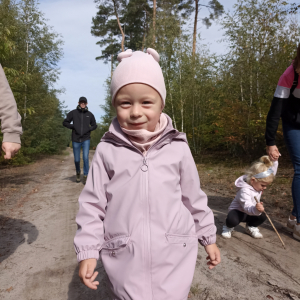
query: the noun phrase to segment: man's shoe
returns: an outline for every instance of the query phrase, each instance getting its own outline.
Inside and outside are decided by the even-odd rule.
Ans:
[[[287,230],[293,233],[295,225],[297,224],[297,220],[296,219],[292,220],[289,218],[287,222]]]
[[[228,238],[226,239],[231,238],[232,233],[234,229],[235,228],[229,228],[225,225],[223,225],[223,230],[221,235],[223,236],[221,237]]]
[[[86,184],[87,176],[88,175],[84,175],[83,178],[83,184],[85,185]]]
[[[263,236],[260,232],[258,228],[259,227],[253,227],[246,225],[246,232],[251,236],[254,238],[258,239],[263,238]]]
[[[300,241],[300,225],[297,225],[297,223],[294,227],[293,233],[293,237],[298,240]]]
[[[78,173],[77,171],[76,176],[76,182],[79,183],[80,181],[80,172]]]

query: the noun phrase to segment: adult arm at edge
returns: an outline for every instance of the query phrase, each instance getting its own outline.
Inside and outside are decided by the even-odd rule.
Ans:
[[[21,144],[20,135],[22,135],[21,117],[17,110],[17,105],[10,87],[5,75],[4,70],[0,64],[0,110],[1,130],[3,134],[3,143],[5,142],[16,143]]]

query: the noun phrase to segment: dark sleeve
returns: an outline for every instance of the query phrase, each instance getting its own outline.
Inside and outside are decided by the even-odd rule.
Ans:
[[[283,103],[287,101],[287,99],[285,98],[279,98],[274,96],[270,109],[267,116],[266,127],[266,131],[265,135],[266,143],[267,146],[274,146],[275,144],[276,133],[278,128],[279,121],[281,116],[283,105]]]
[[[69,124],[73,121],[73,115],[72,111],[68,113],[66,118],[65,118],[63,122],[63,126],[64,126],[70,129],[74,129],[74,125],[73,124]]]
[[[294,69],[291,64],[281,76],[277,85],[269,112],[267,117],[266,124],[266,130],[265,137],[267,146],[274,146],[275,144],[276,133],[277,131],[280,118],[286,106],[290,95],[291,89],[293,86],[294,78],[295,74]]]
[[[90,131],[92,131],[96,129],[97,128],[97,124],[95,118],[93,114],[91,114],[91,116],[90,120],[91,118],[90,123]]]

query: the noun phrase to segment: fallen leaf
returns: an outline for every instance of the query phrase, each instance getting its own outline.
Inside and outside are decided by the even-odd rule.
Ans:
[[[12,286],[9,288],[5,290],[8,292],[9,292],[14,289],[13,288]]]
[[[274,298],[272,296],[268,295],[267,294],[267,298],[270,299],[274,300]]]

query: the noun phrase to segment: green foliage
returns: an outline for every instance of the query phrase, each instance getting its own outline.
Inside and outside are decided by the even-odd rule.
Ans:
[[[92,18],[93,25],[91,31],[92,35],[103,38],[96,43],[101,47],[106,46],[106,48],[102,51],[102,55],[96,58],[96,60],[102,59],[106,62],[116,60],[116,55],[120,48],[120,44],[117,37],[121,36],[120,34],[117,21],[114,17],[114,9],[112,1],[106,1],[96,0],[95,2],[98,4],[97,9],[98,9],[96,17]]]
[[[208,7],[210,12],[208,17],[203,18],[203,23],[208,29],[212,24],[211,20],[212,21],[218,19],[219,19],[224,12],[224,8],[222,4],[219,1],[215,0],[211,0],[210,2],[209,0],[208,6],[199,4],[201,5],[199,6],[204,6]]]
[[[12,56],[15,52],[16,43],[15,40],[17,33],[17,29],[19,26],[19,21],[17,18],[18,11],[17,7],[13,1],[7,0],[1,0],[0,19],[0,62]]]
[[[228,142],[228,146],[231,152],[241,151],[250,155],[264,148],[265,121],[279,77],[290,64],[295,55],[296,46],[299,38],[298,27],[284,12],[286,1],[265,1],[254,0],[250,1],[238,0],[235,9],[234,13],[225,17],[222,24],[226,32],[226,37],[230,45],[230,51],[220,62],[218,87],[216,109],[223,112],[215,120],[222,129],[219,133],[223,135],[223,140]],[[279,130],[280,137],[283,131]]]
[[[125,36],[125,47],[136,50],[139,49],[143,49],[145,45],[145,39],[149,29],[151,19],[152,11],[147,0],[136,0],[122,1],[115,0],[118,9],[117,10],[118,14]],[[93,25],[91,31],[92,35],[102,38],[96,43],[101,47],[105,47],[102,51],[102,55],[96,58],[96,60],[103,59],[105,63],[110,62],[114,63],[121,48],[120,40],[121,38],[121,33],[117,21],[114,9],[114,5],[112,0],[108,1],[96,0],[98,10],[96,16],[92,19]]]
[[[97,129],[91,132],[90,149],[96,149],[97,145],[98,145],[103,135],[107,130],[106,127],[104,130],[103,125],[104,124],[97,123],[98,126]]]
[[[200,155],[202,151],[226,151],[234,156],[241,155],[255,156],[260,155],[264,152],[265,142],[264,138],[266,117],[280,76],[290,64],[296,53],[296,47],[299,40],[299,26],[289,13],[289,7],[284,0],[237,0],[233,13],[228,13],[220,20],[225,32],[224,38],[229,44],[229,51],[218,57],[208,51],[207,47],[199,42],[193,56],[193,32],[186,25],[193,10],[194,1],[164,0],[157,0],[155,35],[155,48],[160,55],[160,62],[164,75],[167,92],[166,105],[164,111],[172,118],[174,127],[179,130],[186,132],[189,144],[194,155]],[[148,22],[145,40],[141,35],[133,35],[136,47],[130,46],[137,51],[153,46],[153,30],[151,18],[143,21]],[[109,89],[107,89],[107,97],[104,107],[104,114],[101,123],[103,129],[107,130],[114,114],[110,99]],[[211,13],[206,22],[220,17],[224,7],[217,1],[209,1],[208,5]],[[139,15],[124,13],[125,5],[122,1],[121,17],[128,16],[132,24],[141,24],[137,19]],[[120,37],[116,26],[116,33],[115,37],[119,44],[118,50],[112,54],[116,56],[120,48]],[[278,144],[282,143],[283,137],[281,126],[278,132]],[[202,1],[198,1],[199,7],[206,5]],[[152,11],[151,0],[149,6]]]
[[[111,123],[113,119],[116,115],[115,110],[111,103],[110,86],[111,81],[110,78],[106,80],[105,85],[106,91],[105,104],[100,106],[103,109],[104,113],[101,118],[101,123],[96,124],[98,125],[98,126],[96,130],[91,132],[91,137],[90,148],[92,149],[96,148],[102,137],[108,130]]]
[[[101,127],[100,125],[102,135],[107,131],[108,131],[110,125],[113,119],[116,115],[114,107],[113,107],[111,102],[110,87],[111,80],[109,79],[107,79],[105,85],[106,89],[106,93],[105,104],[100,106],[103,109],[104,113],[102,117],[101,118]]]
[[[53,85],[58,78],[59,72],[56,66],[62,55],[62,42],[58,34],[54,32],[45,22],[43,14],[38,9],[36,0],[23,0],[16,3],[12,0],[0,0],[0,56],[2,65],[18,106],[18,110],[22,118],[23,134],[21,138],[22,144],[22,149],[18,155],[12,161],[4,161],[3,156],[0,160],[0,164],[12,164],[27,163],[38,154],[42,153],[47,154],[57,153],[66,147],[70,138],[68,130],[62,127],[62,122],[64,118],[64,108],[58,100],[57,95],[61,91],[53,89]],[[3,31],[3,27],[9,30]],[[11,46],[3,46],[5,43]],[[10,33],[5,35],[5,31]]]

